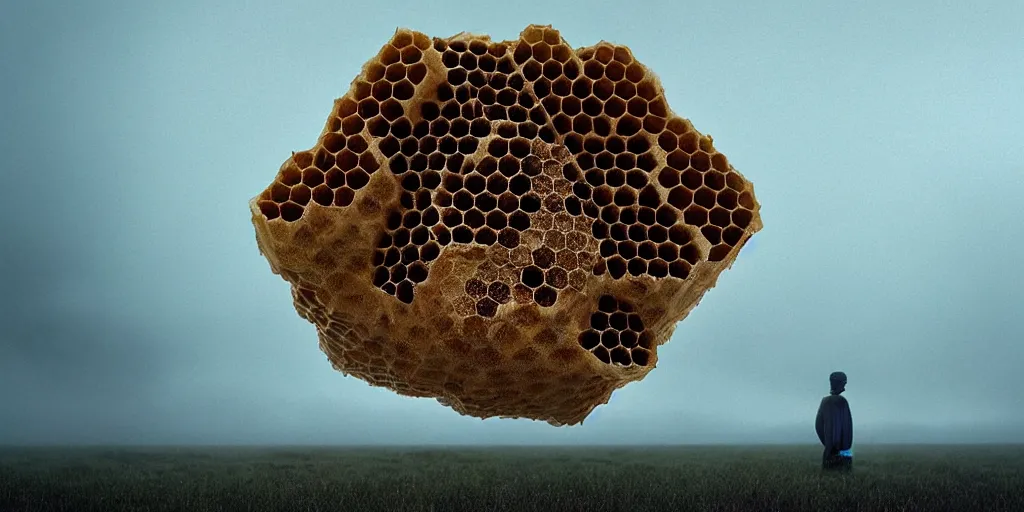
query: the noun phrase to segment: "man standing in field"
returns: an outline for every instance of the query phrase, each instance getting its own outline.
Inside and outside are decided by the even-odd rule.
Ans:
[[[830,375],[831,393],[823,398],[820,404],[816,419],[816,431],[820,441],[824,447],[822,466],[824,470],[834,470],[849,471],[852,467],[852,442],[853,434],[852,417],[848,402],[841,394],[845,389],[847,378],[844,372],[835,372]]]

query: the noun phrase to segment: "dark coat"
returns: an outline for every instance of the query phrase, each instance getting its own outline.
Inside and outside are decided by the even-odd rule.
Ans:
[[[833,394],[823,398],[819,407],[816,419],[816,431],[820,441],[824,447],[826,454],[835,454],[843,450],[848,450],[852,447],[853,435],[852,417],[849,405],[845,397],[838,394]]]

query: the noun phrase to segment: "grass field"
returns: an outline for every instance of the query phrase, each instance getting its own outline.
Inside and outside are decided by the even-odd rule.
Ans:
[[[854,471],[850,475],[821,474],[819,448],[815,446],[584,448],[201,448],[0,448],[0,511],[64,510],[69,511],[209,511],[218,510],[467,511],[814,510],[1024,511],[1024,446],[980,446],[857,446]]]

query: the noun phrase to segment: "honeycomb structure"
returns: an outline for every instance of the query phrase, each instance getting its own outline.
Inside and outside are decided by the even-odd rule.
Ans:
[[[431,397],[463,414],[481,417],[525,417],[560,425],[578,424],[617,388],[643,378],[657,363],[657,349],[733,262],[744,244],[762,226],[753,187],[713,146],[713,141],[669,108],[659,79],[624,46],[606,43],[573,50],[551,26],[530,25],[514,41],[494,42],[487,36],[463,33],[444,40],[401,28],[368,63],[334,107],[314,148],[291,154],[271,185],[249,202],[258,245],[274,271],[291,284],[295,310],[317,328],[321,348],[337,370],[408,396]]]

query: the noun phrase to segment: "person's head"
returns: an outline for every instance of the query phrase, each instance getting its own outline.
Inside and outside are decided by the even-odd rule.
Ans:
[[[831,373],[829,378],[830,382],[831,390],[831,394],[836,395],[841,393],[845,390],[845,386],[847,382],[847,378],[845,373],[839,371]]]

